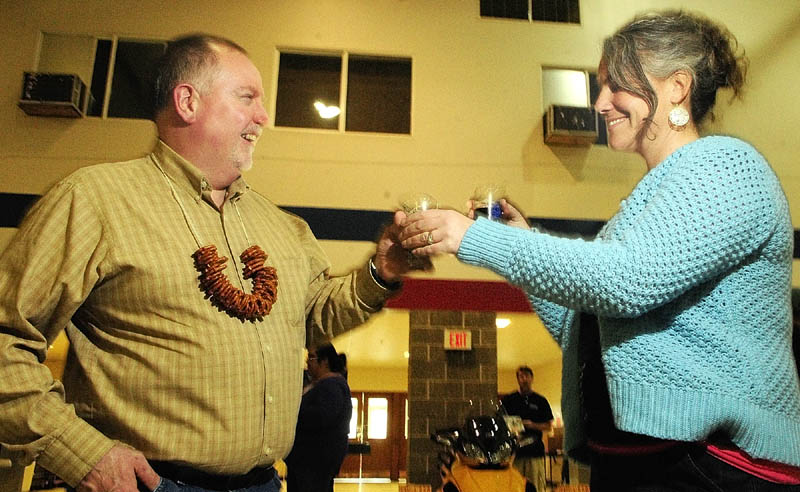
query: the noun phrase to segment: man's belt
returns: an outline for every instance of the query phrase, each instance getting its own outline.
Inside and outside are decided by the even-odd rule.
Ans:
[[[206,489],[218,491],[226,491],[245,488],[266,483],[273,479],[276,472],[273,466],[256,468],[243,475],[219,475],[206,472],[183,465],[179,465],[171,462],[157,461],[149,461],[151,467],[162,477],[174,481]]]

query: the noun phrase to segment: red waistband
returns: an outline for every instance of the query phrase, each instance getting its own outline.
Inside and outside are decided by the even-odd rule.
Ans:
[[[800,485],[800,467],[793,466],[768,460],[753,458],[730,442],[717,442],[713,443],[703,442],[697,444],[701,445],[708,454],[744,472],[770,482],[781,484]],[[684,442],[669,440],[659,440],[619,444],[602,443],[590,440],[587,444],[588,448],[599,455],[610,456],[638,456],[654,454],[669,450],[677,446],[689,444]]]
[[[586,445],[594,452],[602,455],[619,456],[641,455],[658,453],[686,443],[680,441],[668,440],[658,440],[625,444],[616,444],[600,443],[595,441],[589,440]]]
[[[767,460],[753,458],[733,444],[725,443],[703,443],[707,452],[712,456],[728,464],[749,474],[770,482],[782,484],[800,485],[800,467],[796,467]]]

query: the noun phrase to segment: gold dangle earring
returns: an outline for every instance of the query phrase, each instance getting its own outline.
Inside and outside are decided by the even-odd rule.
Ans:
[[[681,105],[675,104],[674,108],[669,112],[668,117],[668,122],[671,129],[677,132],[683,131],[686,127],[689,121],[690,117],[689,113]]]

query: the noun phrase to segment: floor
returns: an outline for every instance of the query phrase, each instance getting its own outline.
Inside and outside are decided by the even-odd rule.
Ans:
[[[358,483],[354,481],[343,482],[337,479],[334,484],[334,492],[417,492],[406,488],[404,483],[398,485],[398,482],[364,483]],[[554,490],[549,487],[548,486],[548,491]]]
[[[388,479],[384,481],[360,483],[354,479],[350,480],[336,479],[334,486],[334,492],[423,492],[414,486],[406,486],[405,482],[389,482]],[[584,485],[562,486],[565,487],[571,487],[570,490],[581,491],[588,491],[588,485]],[[556,489],[548,485],[547,492],[550,492]],[[413,489],[407,487],[415,487]]]
[[[334,486],[334,492],[399,492],[399,487],[398,482],[370,483],[359,483],[335,481]]]

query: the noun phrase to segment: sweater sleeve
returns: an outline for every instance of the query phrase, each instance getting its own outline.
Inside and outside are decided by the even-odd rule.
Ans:
[[[528,298],[531,305],[539,318],[547,330],[563,350],[564,329],[567,318],[571,311],[567,308],[554,302],[531,295]]]
[[[641,181],[629,199],[631,210],[619,210],[604,238],[591,241],[558,237],[534,231],[527,231],[480,219],[468,229],[457,255],[463,262],[489,268],[525,290],[529,295],[575,309],[609,317],[635,317],[675,299],[686,291],[734,268],[746,266],[748,256],[757,251],[775,230],[779,185],[765,161],[753,148],[743,142],[731,139],[727,145],[700,145],[693,149],[675,153]]]

